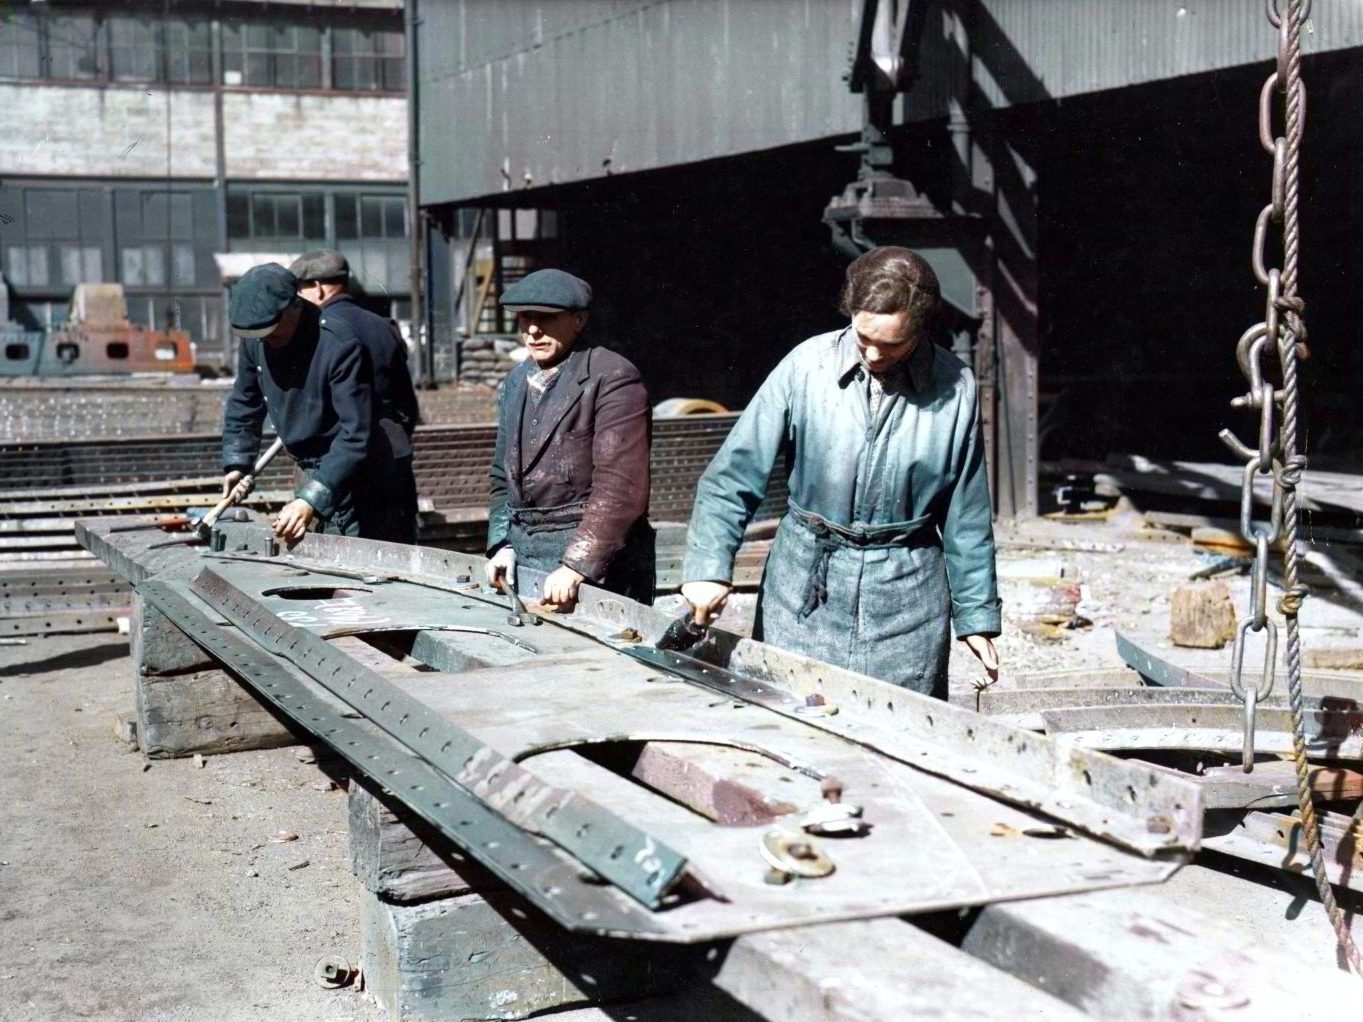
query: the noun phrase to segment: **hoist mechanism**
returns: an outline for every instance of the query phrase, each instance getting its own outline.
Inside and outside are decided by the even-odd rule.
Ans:
[[[889,138],[897,96],[908,91],[917,75],[917,60],[928,0],[864,0],[859,29],[848,69],[843,74],[850,90],[863,99],[863,123],[860,140],[837,150],[861,155],[857,178],[829,202],[822,219],[830,226],[834,245],[851,259],[878,245],[898,243],[910,244],[929,231],[943,237],[960,226],[945,221],[963,219],[945,216],[907,180],[893,176],[893,148]]]

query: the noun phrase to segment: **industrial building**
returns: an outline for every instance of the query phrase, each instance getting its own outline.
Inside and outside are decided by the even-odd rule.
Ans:
[[[201,364],[224,364],[230,353],[223,315],[224,284],[261,256],[291,256],[326,244],[346,251],[365,293],[379,311],[405,318],[410,292],[406,194],[407,152],[405,40],[400,0],[256,3],[231,0],[82,4],[50,1],[5,3],[0,21],[0,258],[12,321],[25,330],[42,330],[64,321],[73,286],[90,281],[123,284],[132,321],[154,328],[181,326],[196,344]]]
[[[940,220],[905,228],[904,241],[930,250],[959,312],[955,346],[972,360],[988,399],[983,407],[998,509],[1005,516],[1037,510],[1042,462],[1134,450],[1151,457],[1220,458],[1217,429],[1240,420],[1227,404],[1240,388],[1233,355],[1236,338],[1262,314],[1260,291],[1250,271],[1250,241],[1270,176],[1256,133],[1259,87],[1270,65],[1259,6],[1234,0],[1064,0],[958,0],[907,6],[905,74],[888,131],[893,173],[925,197]],[[845,151],[863,128],[863,97],[848,87],[863,4],[844,0],[501,3],[496,0],[414,0],[420,205],[432,224],[427,286],[437,347],[477,324],[497,329],[478,297],[495,291],[462,282],[465,263],[507,276],[548,260],[574,269],[598,287],[597,331],[640,364],[654,397],[709,396],[740,408],[766,373],[800,339],[839,325],[834,301],[847,255],[834,247],[822,214],[858,172],[858,153]],[[1362,423],[1353,396],[1363,383],[1355,296],[1363,291],[1363,267],[1346,239],[1359,229],[1361,12],[1357,5],[1320,3],[1304,40],[1311,105],[1303,183],[1303,290],[1316,343],[1303,371],[1310,384],[1313,464],[1345,456]],[[476,225],[485,243],[471,261],[466,240]]]

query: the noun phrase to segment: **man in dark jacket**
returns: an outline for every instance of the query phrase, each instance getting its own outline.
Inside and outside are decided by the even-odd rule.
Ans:
[[[517,562],[549,573],[542,590],[545,603],[560,605],[572,602],[583,579],[646,603],[652,601],[655,569],[653,531],[647,520],[651,418],[647,395],[636,367],[622,356],[582,340],[592,293],[587,283],[558,269],[533,272],[503,292],[502,305],[516,311],[518,326],[529,357],[509,374],[498,395],[498,434],[491,476],[487,577],[495,585],[504,575],[514,579]]]
[[[267,413],[275,431],[308,477],[275,519],[274,531],[291,546],[300,540],[315,519],[324,522],[324,532],[366,536],[366,513],[376,495],[368,493],[362,469],[369,456],[373,421],[371,369],[356,333],[338,319],[330,319],[296,296],[297,280],[287,269],[275,263],[249,269],[231,290],[229,322],[241,339],[236,379],[225,409],[223,436],[224,494],[230,492],[251,468],[260,448],[262,427]]]
[[[377,523],[380,532],[372,537],[407,543],[416,542],[417,493],[412,464],[412,433],[421,416],[408,365],[406,348],[394,323],[361,307],[346,291],[350,273],[347,260],[339,251],[319,249],[300,256],[289,268],[299,280],[299,296],[323,310],[324,319],[342,321],[356,333],[368,356],[372,369],[376,428],[365,473],[370,485],[387,494],[386,523]]]

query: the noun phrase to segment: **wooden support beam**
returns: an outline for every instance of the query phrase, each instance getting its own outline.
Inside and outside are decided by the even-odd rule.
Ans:
[[[1261,945],[1251,926],[1185,908],[1156,890],[1119,890],[989,905],[982,909],[962,945],[971,954],[1106,1022],[1144,1022],[1157,1019],[1291,1018],[1295,1020],[1337,1018],[1339,1004],[1355,1003],[1361,989],[1357,980],[1345,974],[1310,965],[1288,953]]]
[[[704,964],[707,947],[649,944],[568,933],[508,890],[459,895],[413,905],[393,904],[370,892],[362,895],[361,960],[366,988],[395,1022],[515,1019],[554,1009],[640,997],[681,986]]]
[[[212,670],[218,666],[216,661],[191,640],[155,607],[148,606],[139,594],[133,593],[131,600],[130,631],[131,657],[135,672],[142,675],[163,675]]]
[[[300,739],[265,707],[232,674],[216,669],[173,675],[138,675],[134,676],[135,734],[139,748],[147,758],[175,758],[295,745]]]
[[[766,1019],[806,1022],[870,1022],[874,1020],[936,1020],[944,1022],[1015,1022],[1019,1020],[1075,1022],[1088,1017],[1044,992],[967,955],[950,944],[897,919],[881,919],[784,930],[745,936],[734,942],[713,981],[715,986]]]
[[[392,902],[407,902],[479,892],[503,886],[501,882],[435,832],[431,827],[397,802],[385,797],[371,782],[355,778],[350,784],[348,808],[349,837],[348,846],[352,870],[367,890]]]

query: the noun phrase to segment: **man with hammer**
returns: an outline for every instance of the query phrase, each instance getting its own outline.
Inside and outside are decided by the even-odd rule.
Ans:
[[[498,394],[498,432],[491,474],[487,576],[493,586],[505,579],[514,585],[517,562],[548,573],[542,592],[545,604],[571,604],[584,580],[651,604],[655,570],[653,530],[647,519],[651,417],[646,391],[636,367],[623,357],[582,337],[593,292],[586,282],[558,269],[541,269],[508,287],[500,298],[504,307],[514,310],[528,358],[511,372]]]
[[[249,269],[232,288],[229,303],[229,324],[241,338],[236,379],[225,408],[223,436],[224,494],[231,493],[256,460],[265,416],[307,477],[276,517],[273,531],[290,546],[296,544],[316,520],[328,533],[372,537],[385,518],[389,494],[377,489],[366,475],[373,427],[372,371],[362,344],[352,329],[297,296],[297,277],[279,264],[266,264]]]
[[[298,257],[289,268],[299,282],[299,296],[321,309],[326,320],[342,322],[353,330],[364,347],[373,371],[373,396],[377,426],[371,444],[371,456],[366,465],[367,482],[388,494],[387,521],[376,538],[411,544],[416,542],[417,496],[412,457],[412,433],[420,419],[419,406],[408,366],[406,347],[393,322],[361,307],[347,291],[350,274],[348,262],[338,250],[315,250]]]
[[[998,659],[992,640],[1001,629],[991,511],[977,411],[976,383],[968,367],[934,342],[941,297],[937,278],[925,259],[903,247],[881,247],[860,256],[848,269],[840,303],[849,325],[802,342],[769,375],[698,483],[684,564],[682,593],[702,625],[719,613],[730,591],[733,563],[746,526],[760,504],[778,454],[785,453],[791,501],[770,552],[761,586],[754,636],[773,645],[945,699],[950,628],[981,662],[989,682],[997,679]]]

